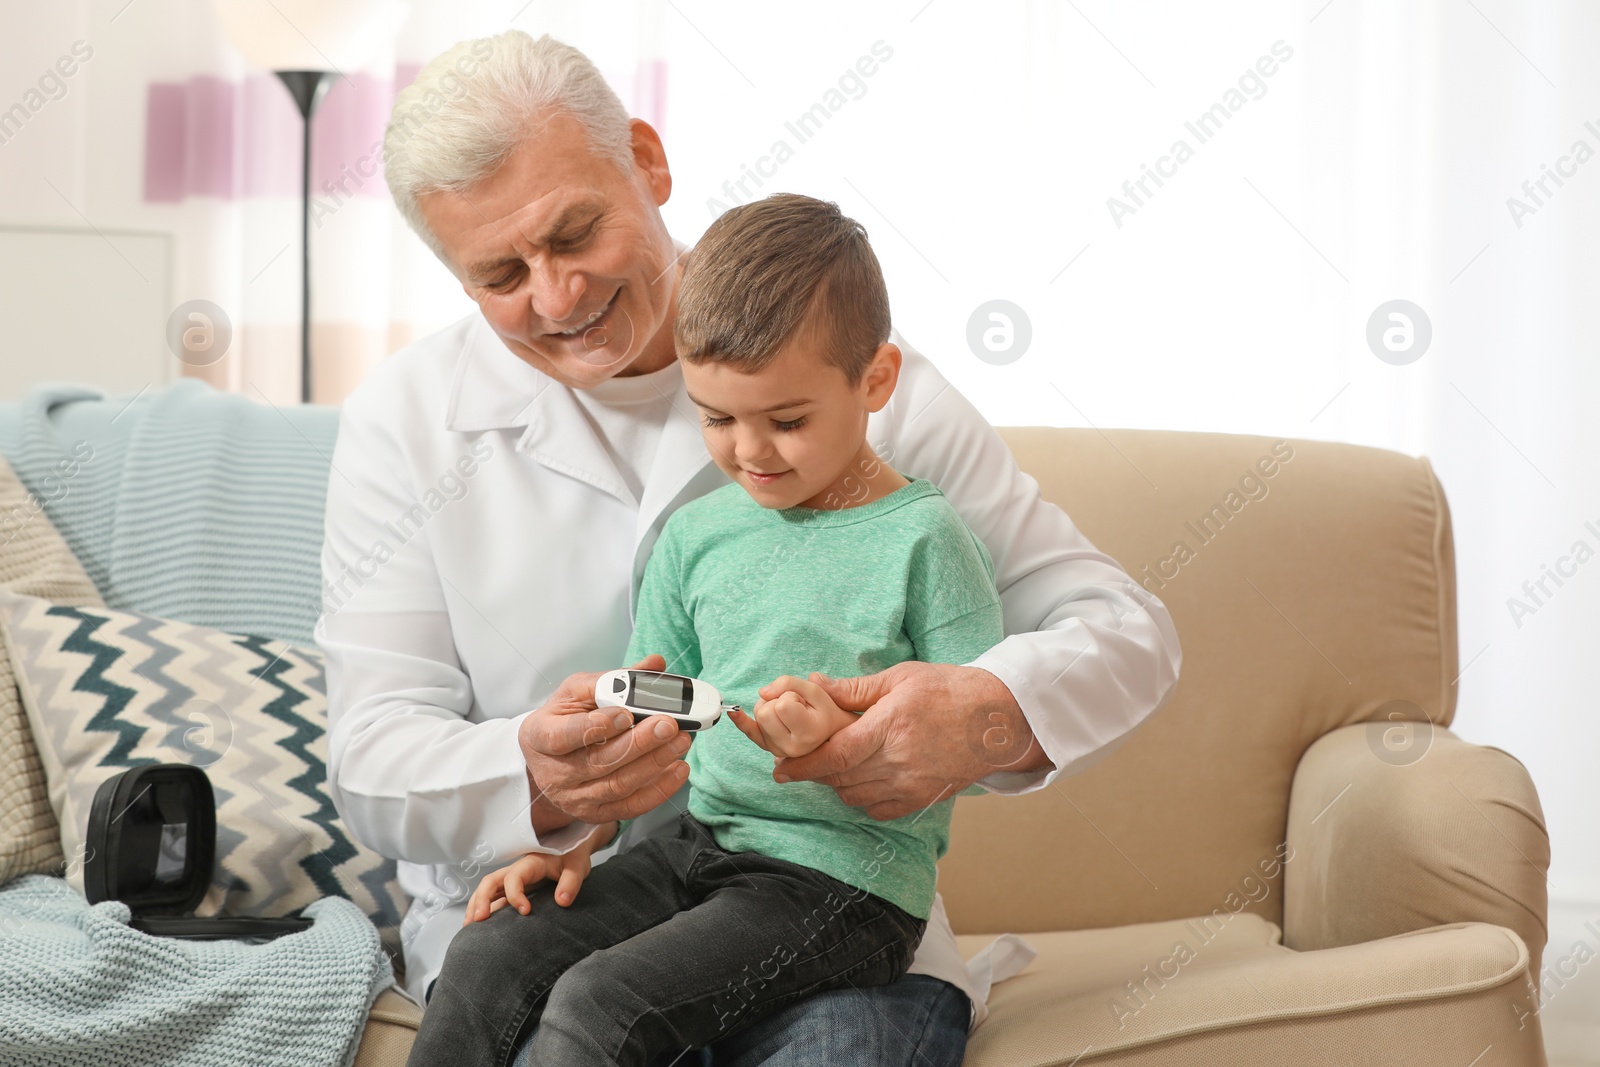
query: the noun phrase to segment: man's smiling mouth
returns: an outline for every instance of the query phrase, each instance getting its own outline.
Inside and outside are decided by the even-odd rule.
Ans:
[[[535,333],[524,343],[547,359],[556,363],[575,361],[596,369],[617,368],[629,362],[635,355],[636,330],[632,317],[622,301],[625,283],[619,285],[604,305],[567,328],[557,331]]]
[[[616,293],[600,308],[594,312],[586,319],[565,330],[548,333],[547,336],[561,338],[576,338],[592,327],[613,308],[620,293],[620,286]]]

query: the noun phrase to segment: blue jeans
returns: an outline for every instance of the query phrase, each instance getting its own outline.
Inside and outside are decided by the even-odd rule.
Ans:
[[[802,865],[752,852],[730,853],[719,846],[708,829],[685,811],[673,834],[657,834],[595,869],[571,907],[561,908],[546,891],[535,890],[527,916],[507,907],[461,930],[452,940],[408,1060],[409,1067],[507,1067],[533,1032],[529,1058],[541,1067],[650,1067],[658,1054],[715,1044],[820,992],[882,987],[904,976],[925,924],[890,902]]]
[[[818,1064],[857,1064],[875,1067],[958,1067],[964,1058],[971,1008],[968,997],[951,984],[927,975],[906,975],[890,985],[868,989],[827,991],[792,1006],[715,1045],[709,1062],[716,1067],[809,1067]]]
[[[818,1064],[860,1064],[864,1067],[959,1067],[964,1058],[971,1012],[970,999],[957,987],[931,976],[910,973],[885,986],[822,992],[790,1005],[705,1049],[683,1055],[673,1063],[673,1055],[663,1056],[655,1067],[794,1067],[813,1067]],[[669,802],[631,822],[618,843],[622,852],[650,837],[673,832],[688,803],[690,787],[687,783]],[[515,1067],[530,1067],[531,1034],[520,1044],[512,1061]]]
[[[859,1064],[871,1067],[959,1067],[964,1057],[971,1011],[969,998],[953,985],[928,975],[910,974],[889,985],[870,989],[827,991],[793,1005],[704,1050],[681,1056],[672,1067],[813,1067],[818,1064]],[[514,1058],[515,1067],[530,1067],[531,1035]],[[663,1057],[655,1067],[667,1067],[673,1057]]]

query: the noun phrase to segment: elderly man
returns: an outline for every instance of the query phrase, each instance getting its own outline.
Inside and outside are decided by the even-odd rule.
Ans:
[[[425,1000],[478,877],[527,851],[564,852],[584,843],[597,823],[677,809],[689,742],[665,716],[638,725],[595,709],[596,674],[621,665],[641,575],[655,538],[674,509],[727,481],[706,453],[674,353],[672,331],[681,255],[659,215],[673,182],[658,134],[628,114],[588,59],[563,43],[512,32],[460,45],[433,61],[397,99],[386,142],[387,179],[401,213],[460,281],[481,312],[390,357],[345,404],[330,483],[324,556],[325,609],[317,634],[328,660],[330,787],[340,814],[360,840],[397,860],[413,905],[403,930],[408,991]],[[976,783],[996,793],[1028,792],[1099,759],[1168,698],[1181,655],[1168,612],[1041,497],[992,429],[928,362],[896,337],[905,355],[898,392],[869,423],[869,441],[900,472],[936,483],[991,552],[1005,611],[1005,640],[967,666],[906,663],[876,676],[829,683],[837,702],[865,714],[812,755],[776,763],[777,781],[819,780],[878,820],[906,815]],[[958,1064],[987,990],[971,980],[938,904],[910,975],[880,990],[828,993],[790,1007],[717,1044],[717,1064]]]

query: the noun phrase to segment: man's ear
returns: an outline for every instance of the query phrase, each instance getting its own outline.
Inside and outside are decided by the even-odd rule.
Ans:
[[[633,162],[636,174],[643,177],[653,196],[658,207],[666,203],[670,196],[672,188],[672,179],[664,148],[658,134],[650,124],[641,119],[630,119]]]
[[[902,353],[896,345],[885,341],[877,349],[863,377],[863,383],[866,388],[866,406],[870,412],[877,412],[886,405],[896,387],[902,363]]]

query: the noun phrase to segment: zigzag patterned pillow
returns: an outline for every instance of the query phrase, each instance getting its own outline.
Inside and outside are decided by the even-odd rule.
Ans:
[[[218,804],[216,879],[196,914],[283,916],[327,895],[349,898],[370,916],[398,964],[398,928],[407,904],[393,862],[364,847],[344,830],[326,788],[326,701],[321,653],[265,638],[228,634],[207,628],[106,608],[66,606],[0,591],[0,623],[6,630],[11,661],[47,776],[50,801],[59,821],[70,883],[83,892],[82,859],[92,798],[101,783],[126,767],[170,761],[202,766],[212,782]]]

